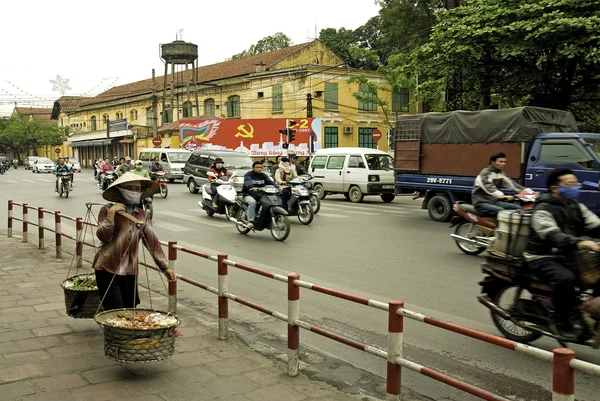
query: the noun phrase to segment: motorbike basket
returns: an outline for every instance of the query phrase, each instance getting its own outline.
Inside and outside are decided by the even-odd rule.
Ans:
[[[101,300],[97,289],[89,290],[79,290],[71,288],[75,279],[80,278],[95,277],[94,273],[87,273],[70,277],[60,283],[64,291],[66,312],[68,316],[79,319],[89,319],[93,318],[99,308],[100,302]]]
[[[107,358],[120,362],[131,363],[144,363],[160,361],[165,359],[173,355],[175,351],[175,336],[176,329],[180,322],[176,317],[176,323],[166,327],[142,329],[135,329],[116,327],[110,324],[109,320],[120,316],[124,313],[133,315],[135,313],[161,314],[165,316],[173,316],[165,312],[147,309],[118,309],[107,311],[97,314],[94,318],[103,330],[104,334],[104,351]]]
[[[576,271],[580,281],[586,288],[592,288],[596,283],[600,281],[600,258],[597,253],[584,250],[579,250],[575,253],[575,257],[566,259],[567,264],[571,264],[571,268]]]

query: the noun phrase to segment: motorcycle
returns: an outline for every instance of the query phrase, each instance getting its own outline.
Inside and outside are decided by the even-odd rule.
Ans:
[[[313,179],[313,177],[309,175],[302,175],[304,176],[300,176],[304,179],[304,181],[303,185],[309,190],[310,196],[309,200],[315,215],[320,211],[321,203],[321,201],[318,195],[317,191],[314,190],[312,182],[309,181]]]
[[[485,215],[477,211],[473,205],[459,201],[453,204],[453,209],[455,214],[451,221],[450,228],[456,227],[455,232],[451,236],[455,241],[458,248],[467,255],[477,255],[483,252],[489,245],[494,238],[494,232],[497,223],[495,217]],[[532,210],[537,194],[523,193],[515,196],[522,206],[524,210]]]
[[[166,173],[162,171],[157,171],[152,173],[153,178],[155,182],[159,185],[160,190],[160,194],[162,198],[166,198],[168,194],[167,180],[165,177]],[[156,178],[153,177],[156,176]]]
[[[153,199],[152,197],[148,197],[146,198],[142,198],[141,201],[140,207],[147,213],[150,219],[152,219],[153,215]]]
[[[103,191],[107,189],[113,182],[117,180],[118,176],[117,175],[114,171],[110,171],[101,174],[99,182],[97,185]]]
[[[282,202],[280,194],[282,189],[270,185],[260,188],[256,195],[260,195],[257,207],[256,220],[253,229],[246,224],[247,220],[247,211],[248,207],[243,201],[239,201],[239,208],[234,217],[230,218],[236,225],[236,229],[242,234],[246,234],[252,231],[261,231],[265,229],[270,229],[271,234],[276,241],[283,241],[289,236],[290,230],[290,223],[287,217],[288,213],[281,206]]]
[[[17,169],[18,165],[18,161],[14,160],[16,161],[13,161],[14,170],[15,169]]]
[[[291,186],[286,189],[290,191],[290,196],[287,205],[287,210],[290,216],[297,216],[302,225],[310,225],[314,218],[314,211],[311,204],[309,191],[304,184],[306,183],[305,179],[298,177],[288,182]]]
[[[0,162],[0,174],[4,174],[5,173],[5,169],[4,164]]]
[[[58,173],[59,180],[58,181],[58,191],[59,197],[65,196],[65,198],[68,198],[71,190],[71,173],[65,172],[60,172],[62,173]]]
[[[487,275],[484,280],[479,283],[481,287],[481,293],[478,297],[478,301],[490,310],[493,323],[504,336],[511,340],[526,344],[534,341],[543,336],[554,338],[565,348],[567,342],[572,342],[557,334],[552,316],[551,286],[532,275],[523,260],[506,263],[488,259],[488,263],[482,264],[482,272]],[[582,324],[578,327],[579,337],[574,343],[591,346],[597,349],[600,345],[600,315],[595,315],[586,311],[586,306],[592,304],[592,291],[580,282],[576,292],[576,305],[573,310],[574,314],[581,317],[578,322]]]
[[[212,172],[207,172],[208,176],[215,178],[214,183],[217,184],[218,204],[216,208],[213,205],[212,198],[214,194],[211,188],[211,183],[204,184],[202,187],[202,199],[196,204],[210,216],[217,214],[225,215],[228,219],[232,216],[234,216],[239,208],[239,203],[244,204],[240,197],[238,197],[236,190],[231,183],[236,174],[234,172],[230,178],[226,176],[218,177]]]

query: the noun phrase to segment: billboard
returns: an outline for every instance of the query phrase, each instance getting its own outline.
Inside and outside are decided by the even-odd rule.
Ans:
[[[287,120],[294,121],[295,125],[289,128],[296,130],[295,139],[289,146],[289,153],[301,156],[307,156],[321,148],[321,118],[303,118],[245,119],[201,119],[187,118],[179,121],[179,130],[181,147],[191,150],[198,149],[225,149],[243,152],[252,157],[272,157],[287,154],[283,146],[287,139],[278,131],[285,129]]]

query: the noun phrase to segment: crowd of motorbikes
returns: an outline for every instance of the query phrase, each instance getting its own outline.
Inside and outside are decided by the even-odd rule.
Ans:
[[[0,174],[3,174],[10,169],[11,165],[14,169],[18,169],[18,162],[16,159],[12,161],[10,161],[7,157],[6,159],[0,160]]]
[[[498,219],[478,213],[472,205],[457,201],[454,205],[455,216],[450,227],[457,227],[451,236],[460,250],[468,255],[476,255],[484,252],[485,261],[482,265],[482,271],[486,277],[480,282],[481,292],[477,300],[490,310],[492,320],[497,329],[508,339],[522,343],[530,343],[543,336],[555,339],[565,347],[567,342],[571,342],[596,348],[600,347],[600,303],[593,298],[593,284],[579,278],[576,290],[576,303],[571,315],[581,317],[580,335],[577,341],[566,340],[558,334],[553,317],[552,292],[551,286],[532,273],[523,257],[514,252],[502,253],[497,251]],[[583,264],[595,270],[600,266],[600,256],[596,253],[581,250],[574,262],[581,269]],[[522,216],[523,221],[529,221],[535,199],[531,194],[526,194],[518,199],[522,207],[517,216]]]
[[[283,241],[290,235],[290,224],[288,216],[296,216],[301,224],[308,225],[313,221],[314,217],[320,210],[320,200],[313,188],[310,175],[301,176],[289,181],[287,185],[278,187],[270,185],[260,188],[257,195],[258,206],[256,222],[252,228],[247,223],[248,205],[244,202],[242,194],[237,191],[234,185],[235,173],[230,177],[225,176],[217,177],[213,172],[207,174],[213,178],[213,182],[216,186],[217,203],[213,204],[214,195],[210,182],[202,186],[202,198],[197,205],[206,212],[208,216],[219,215],[224,215],[229,221],[233,222],[240,233],[246,234],[253,230],[255,231],[270,230],[272,237],[278,241]],[[289,198],[287,202],[287,208],[283,208],[281,191],[289,191]]]

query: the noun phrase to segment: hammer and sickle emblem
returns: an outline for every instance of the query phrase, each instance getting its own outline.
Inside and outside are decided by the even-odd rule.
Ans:
[[[253,138],[253,134],[254,130],[253,126],[249,123],[247,125],[249,126],[249,130],[246,129],[246,124],[242,124],[237,127],[238,131],[235,135],[235,137],[249,138]]]

